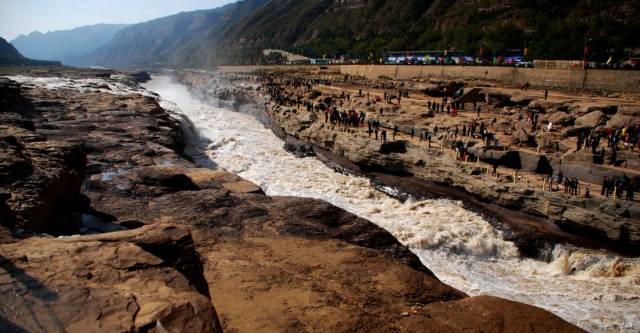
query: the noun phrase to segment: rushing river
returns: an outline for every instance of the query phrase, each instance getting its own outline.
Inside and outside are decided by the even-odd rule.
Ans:
[[[246,111],[234,112],[230,108],[218,107],[218,103],[205,102],[193,96],[185,86],[160,75],[146,84],[146,88],[160,95],[162,106],[191,120],[201,138],[205,153],[219,166],[260,185],[268,195],[310,197],[324,200],[371,221],[386,229],[414,251],[420,258],[442,281],[471,295],[489,294],[535,305],[547,309],[587,330],[595,332],[634,332],[640,329],[640,266],[637,259],[620,258],[603,252],[557,247],[554,252],[555,261],[548,263],[519,257],[515,244],[503,240],[500,233],[480,216],[463,208],[459,202],[447,200],[429,200],[400,202],[376,190],[367,179],[337,173],[315,158],[297,158],[283,149],[283,142]]]

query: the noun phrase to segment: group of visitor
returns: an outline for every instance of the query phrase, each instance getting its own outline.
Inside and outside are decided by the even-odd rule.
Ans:
[[[601,195],[606,197],[615,196],[615,198],[621,199],[624,197],[625,200],[634,201],[634,193],[640,190],[640,180],[637,176],[631,179],[625,175],[622,176],[610,177],[605,176],[603,182],[601,190]]]
[[[266,86],[266,91],[276,105],[299,108],[301,104],[310,112],[324,112],[325,123],[346,127],[362,127],[366,120],[368,137],[387,142],[387,131],[393,132],[391,137],[395,140],[400,131],[397,125],[384,128],[378,119],[366,119],[366,112],[353,109],[345,109],[345,103],[351,102],[352,96],[346,92],[314,102],[312,97],[298,91],[288,93],[284,87],[303,88],[309,93],[316,84],[329,84],[321,80],[288,78],[282,79],[278,83],[275,78],[271,78]],[[601,140],[606,140],[610,155],[608,160],[610,164],[617,165],[617,151],[624,148],[631,149],[640,142],[640,123],[610,128],[597,127],[577,131],[576,152],[590,146],[594,163],[603,164],[606,158],[605,147],[600,146]],[[494,134],[490,132],[486,123],[477,118],[465,123],[445,128],[444,132],[436,125],[431,129],[410,129],[410,136],[418,135],[419,142],[427,142],[430,148],[433,137],[442,132],[441,139],[457,139],[461,136],[479,138],[487,145],[499,144]],[[633,200],[635,192],[639,190],[640,180],[623,177],[605,177],[602,187],[601,195],[608,197],[614,195],[618,198]],[[575,177],[563,177],[561,172],[556,176],[547,177],[547,188],[558,190],[562,184],[567,195],[580,195],[580,181]],[[445,96],[440,103],[433,101],[427,101],[427,109],[436,112],[446,112],[452,114],[464,108],[463,104],[454,102],[454,97]],[[535,131],[539,115],[537,111],[525,109],[518,116],[518,121],[527,120]],[[464,160],[468,154],[468,148],[463,141],[455,141],[456,159]],[[384,101],[391,104],[393,99],[397,99],[399,104],[402,97],[407,97],[408,90],[399,89],[397,96],[385,91],[383,95]],[[583,192],[585,197],[590,197],[588,186]],[[364,93],[360,90],[355,97],[365,97]],[[381,106],[379,116],[384,116],[384,110]],[[489,125],[494,126],[497,121],[495,117]],[[462,89],[455,93],[460,97],[463,93]],[[367,92],[367,106],[371,100]]]

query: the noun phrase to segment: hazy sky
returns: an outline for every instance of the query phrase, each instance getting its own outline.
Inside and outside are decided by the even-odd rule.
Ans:
[[[35,30],[43,32],[58,30],[64,30],[80,26],[101,23],[137,23],[183,11],[214,8],[235,1],[233,0],[0,0],[0,37],[11,40],[22,34],[27,34]]]

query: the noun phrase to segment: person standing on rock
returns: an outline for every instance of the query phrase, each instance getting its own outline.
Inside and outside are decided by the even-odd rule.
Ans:
[[[547,90],[549,89],[545,89],[544,92],[544,100],[547,100],[549,91]]]
[[[397,132],[398,134],[399,128],[396,126],[398,125],[394,125],[393,131],[392,133],[392,137],[395,142],[396,136]]]
[[[616,149],[612,149],[612,151],[610,157],[610,162],[611,166],[615,166],[617,162],[617,154]]]
[[[554,177],[553,176],[553,169],[550,169],[547,177],[548,187],[548,191],[552,191],[553,189],[553,187],[552,186]]]
[[[382,130],[381,133],[381,138],[384,144],[385,142],[386,144],[386,130]]]

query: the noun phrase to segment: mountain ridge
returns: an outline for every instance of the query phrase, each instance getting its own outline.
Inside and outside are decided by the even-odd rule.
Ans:
[[[546,59],[581,59],[586,43],[590,59],[605,61],[611,56],[621,60],[626,49],[640,46],[640,19],[640,0],[570,0],[563,2],[548,0],[500,0],[496,1],[476,0],[408,0],[401,2],[386,0],[243,0],[215,9],[178,14],[131,26],[117,33],[113,40],[83,59],[83,64],[117,67],[154,67],[209,68],[222,64],[246,64],[264,61],[261,49],[281,49],[311,57],[334,57],[341,55],[367,62],[376,60],[386,51],[425,50],[458,50],[470,55],[498,56],[515,49],[531,58]],[[162,30],[159,26],[169,27],[170,32]]]
[[[13,45],[4,39],[5,38],[0,37],[0,66],[59,66],[63,65],[59,62],[39,60],[35,60],[24,57]]]
[[[194,56],[188,52],[196,44],[207,40],[207,36],[215,36],[218,30],[224,30],[226,24],[233,24],[268,0],[245,0],[212,9],[184,12],[169,16],[156,19],[131,26],[122,30],[115,35],[112,41],[94,51],[79,61],[79,65],[93,65],[117,67],[171,67],[185,64],[184,59]],[[198,57],[198,64],[205,64],[210,61],[206,57]]]
[[[101,46],[109,42],[117,32],[131,25],[128,24],[101,24],[90,25],[64,30],[51,31],[44,33],[39,31],[35,31],[25,35],[21,35],[11,41],[18,51],[27,57],[48,60],[55,60],[60,61],[66,64],[73,64],[77,58],[91,52]]]

